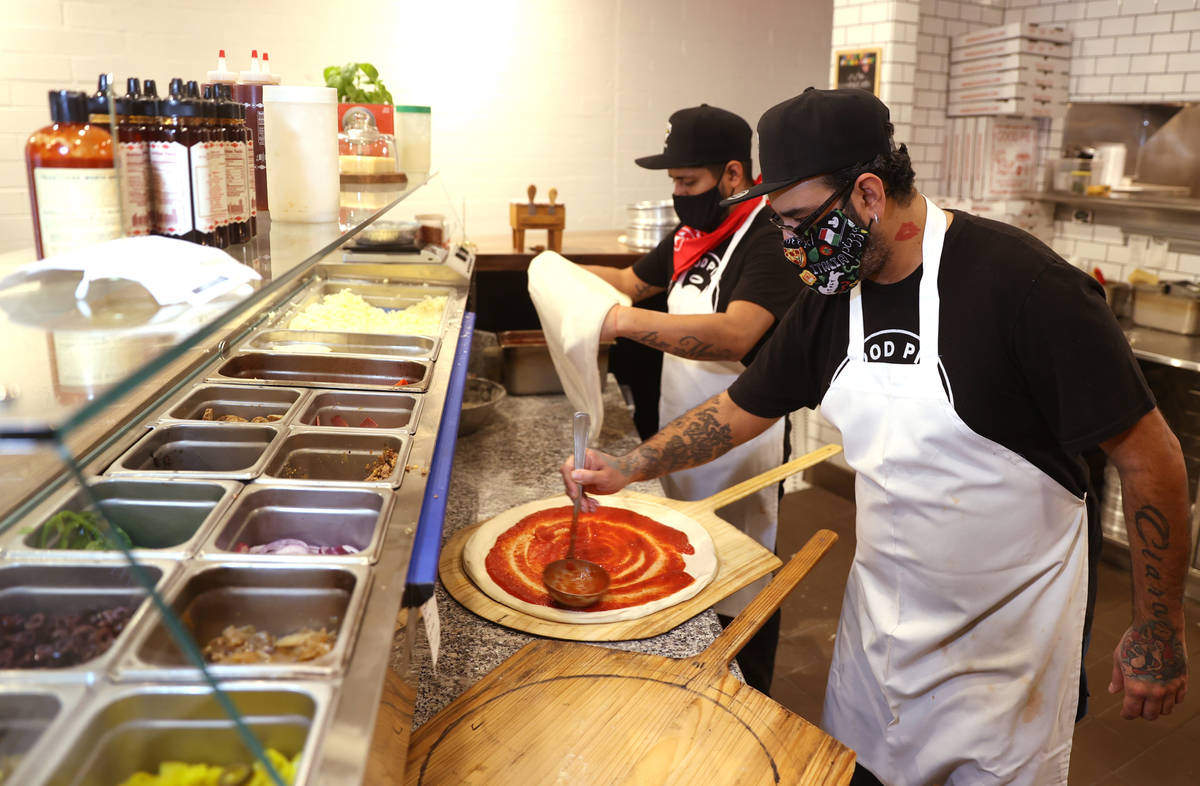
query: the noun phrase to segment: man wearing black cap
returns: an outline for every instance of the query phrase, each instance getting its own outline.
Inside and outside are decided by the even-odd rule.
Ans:
[[[1184,699],[1187,683],[1182,596],[1189,545],[1187,477],[1178,442],[1160,415],[1099,285],[1025,232],[960,212],[945,212],[915,190],[906,148],[893,146],[888,109],[866,90],[810,90],[769,110],[758,123],[765,181],[728,201],[770,194],[788,258],[807,287],[752,365],[726,392],[710,398],[621,459],[590,452],[585,471],[564,464],[564,483],[600,493],[721,455],[797,408],[816,406],[841,431],[847,462],[856,470],[857,548],[847,583],[823,713],[822,727],[855,750],[862,767],[856,781],[890,784],[1066,784],[1073,724],[1087,709],[1081,664],[1091,610],[1099,529],[1089,524],[1083,451],[1099,445],[1120,473],[1132,558],[1134,619],[1114,653],[1110,692],[1124,691],[1122,717],[1153,720]]]
[[[606,317],[600,339],[627,338],[663,352],[659,414],[664,423],[728,387],[749,363],[801,288],[783,255],[778,231],[771,225],[765,200],[746,200],[731,208],[720,201],[751,186],[751,128],[740,116],[706,104],[672,113],[663,152],[635,160],[643,168],[666,171],[674,184],[673,202],[681,223],[673,234],[627,269],[587,267],[637,302],[666,290],[667,312],[615,305]],[[785,425],[782,421],[717,462],[667,475],[663,482],[668,497],[685,500],[700,499],[774,467],[784,460]],[[721,515],[769,549],[774,549],[778,507],[778,488],[769,488],[722,509]],[[777,613],[737,657],[749,685],[769,693],[779,628]],[[765,579],[716,604],[716,610],[726,624],[765,584]]]

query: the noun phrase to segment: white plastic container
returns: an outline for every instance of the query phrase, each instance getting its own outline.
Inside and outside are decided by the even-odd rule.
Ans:
[[[337,89],[324,87],[266,85],[263,89],[267,180],[271,220],[307,223],[335,222],[338,218],[339,196]]]
[[[395,110],[395,135],[400,154],[399,162],[401,170],[410,175],[427,175],[431,167],[431,108],[427,106],[396,105]]]

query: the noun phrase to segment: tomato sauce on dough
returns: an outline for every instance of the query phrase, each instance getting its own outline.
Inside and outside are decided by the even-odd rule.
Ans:
[[[638,513],[621,508],[601,507],[594,513],[581,513],[576,534],[576,557],[597,563],[606,569],[612,580],[608,591],[599,602],[582,611],[601,611],[637,606],[674,594],[697,580],[686,572],[684,556],[695,553],[686,534]],[[541,579],[546,564],[566,557],[572,511],[571,505],[545,510],[526,516],[500,535],[486,557],[485,566],[491,579],[512,596],[529,603],[551,607],[560,607],[550,597]]]

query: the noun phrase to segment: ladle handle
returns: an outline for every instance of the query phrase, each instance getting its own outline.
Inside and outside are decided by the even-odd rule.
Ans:
[[[755,596],[746,607],[730,624],[707,649],[690,660],[697,662],[699,674],[720,674],[726,670],[730,662],[818,561],[838,539],[837,533],[823,529],[817,531],[801,549],[793,556],[764,589]]]
[[[586,460],[586,450],[588,433],[590,425],[590,416],[585,412],[576,412],[573,421],[574,462],[576,467],[583,467]],[[575,559],[575,539],[583,492],[581,487],[573,502],[573,513],[569,533],[569,545],[567,559]]]
[[[588,435],[590,424],[590,416],[585,412],[575,412],[573,424],[574,454],[575,468],[583,468],[586,461],[586,451]]]

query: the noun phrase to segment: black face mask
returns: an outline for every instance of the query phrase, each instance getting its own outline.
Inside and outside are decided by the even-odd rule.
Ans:
[[[691,195],[673,195],[673,201],[675,210],[681,222],[685,225],[703,232],[712,232],[721,224],[725,217],[726,210],[720,207],[721,195],[717,185],[702,194]]]

